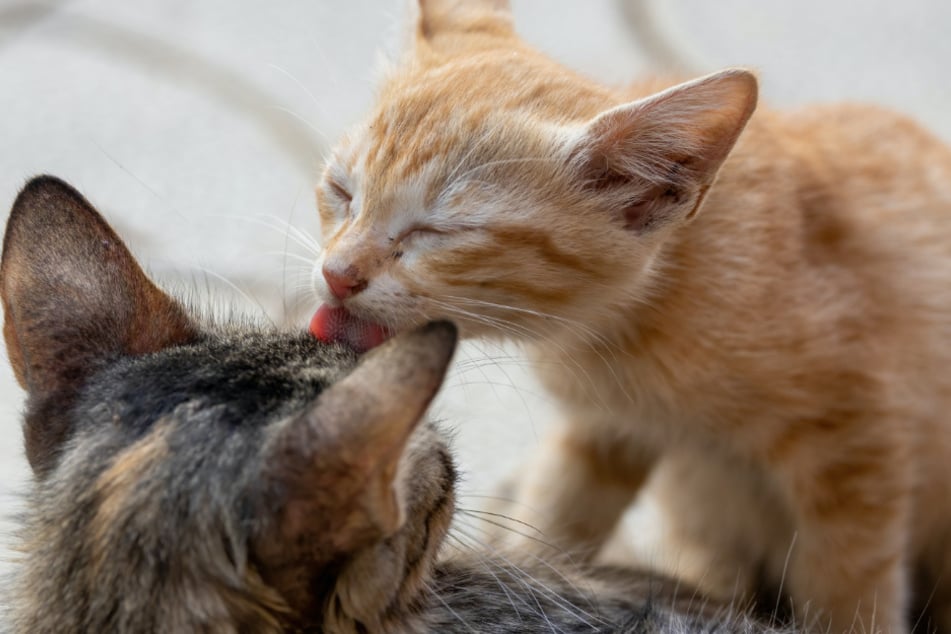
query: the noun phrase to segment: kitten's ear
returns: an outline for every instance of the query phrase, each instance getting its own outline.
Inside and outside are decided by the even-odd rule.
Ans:
[[[154,286],[146,277],[124,245],[107,223],[76,190],[54,177],[43,176],[31,180],[18,195],[8,220],[0,263],[0,290],[4,311],[4,336],[10,360],[19,383],[29,392],[32,408],[25,425],[28,458],[35,468],[44,464],[51,453],[55,453],[67,433],[63,416],[48,416],[38,409],[64,410],[76,391],[101,362],[119,355],[148,353],[191,338],[195,330],[179,305]]]
[[[587,195],[599,196],[606,207],[617,211],[627,228],[642,232],[694,216],[720,167],[732,149],[755,108],[757,100],[757,82],[754,75],[745,70],[731,69],[676,86],[653,96],[606,111],[589,123],[569,145],[569,170]]]
[[[418,15],[416,25],[416,33],[417,41],[431,44],[441,36],[446,35],[458,36],[462,34],[478,34],[492,36],[508,36],[514,33],[511,11],[508,0],[418,0]]]
[[[286,495],[278,522],[282,542],[292,544],[330,517],[334,526],[325,526],[320,537],[332,540],[328,547],[341,554],[368,540],[391,535],[404,522],[397,472],[409,439],[441,385],[456,344],[457,332],[450,322],[435,322],[396,337],[368,353],[348,376],[324,391],[308,413],[278,429],[267,452],[268,476]]]

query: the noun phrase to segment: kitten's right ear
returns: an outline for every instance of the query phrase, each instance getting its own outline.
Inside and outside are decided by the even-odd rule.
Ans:
[[[151,283],[111,227],[76,190],[55,177],[43,176],[32,179],[17,196],[7,223],[0,266],[0,290],[4,311],[4,336],[9,357],[17,379],[31,397],[25,428],[27,455],[36,470],[46,467],[68,433],[68,422],[63,413],[88,375],[104,361],[122,354],[143,354],[192,339],[196,331],[180,306]]]
[[[457,330],[450,322],[435,322],[396,337],[368,353],[350,374],[324,391],[310,410],[297,419],[286,422],[275,433],[266,452],[266,479],[285,494],[277,520],[278,538],[271,543],[316,545],[320,541],[335,554],[348,553],[370,539],[379,539],[393,533],[402,525],[404,512],[397,472],[409,439],[441,385],[456,346]]]
[[[416,33],[417,41],[432,44],[442,36],[474,35],[475,34],[502,37],[512,35],[514,31],[509,0],[418,0],[418,16],[416,24]]]
[[[614,212],[626,228],[640,235],[689,218],[698,211],[721,166],[733,148],[756,106],[758,89],[755,75],[742,69],[729,69],[678,85],[648,98],[614,107],[594,118],[566,145],[568,170],[586,199],[599,201],[602,207]]]

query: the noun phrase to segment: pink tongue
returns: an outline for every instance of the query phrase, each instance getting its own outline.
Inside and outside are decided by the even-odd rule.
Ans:
[[[383,326],[356,318],[343,307],[332,307],[322,304],[312,318],[309,327],[310,332],[319,340],[326,343],[345,342],[358,351],[363,352],[383,343],[390,335]]]

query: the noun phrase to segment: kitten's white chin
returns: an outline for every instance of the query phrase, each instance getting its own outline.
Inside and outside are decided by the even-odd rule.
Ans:
[[[389,338],[392,334],[387,328],[379,324],[358,318],[341,306],[332,306],[325,303],[318,308],[311,320],[309,328],[310,333],[321,341],[328,343],[342,342],[361,352],[366,351],[381,344]]]

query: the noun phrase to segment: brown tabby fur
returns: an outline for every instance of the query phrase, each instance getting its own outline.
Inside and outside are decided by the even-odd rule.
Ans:
[[[321,299],[398,331],[432,317],[456,318],[465,336],[505,336],[528,344],[542,380],[563,407],[567,425],[527,470],[519,494],[549,536],[575,546],[601,545],[660,457],[666,458],[657,483],[674,515],[673,549],[700,553],[682,570],[715,591],[754,590],[759,581],[783,586],[800,614],[821,614],[833,630],[908,632],[926,603],[940,632],[951,632],[951,242],[951,151],[909,119],[870,106],[841,105],[782,112],[758,108],[756,79],[747,71],[729,70],[668,89],[652,82],[620,90],[597,85],[542,56],[516,37],[505,0],[423,0],[410,52],[387,77],[367,121],[339,144],[317,191],[326,247],[314,273]],[[341,299],[329,294],[322,271],[350,280],[353,294]]]

